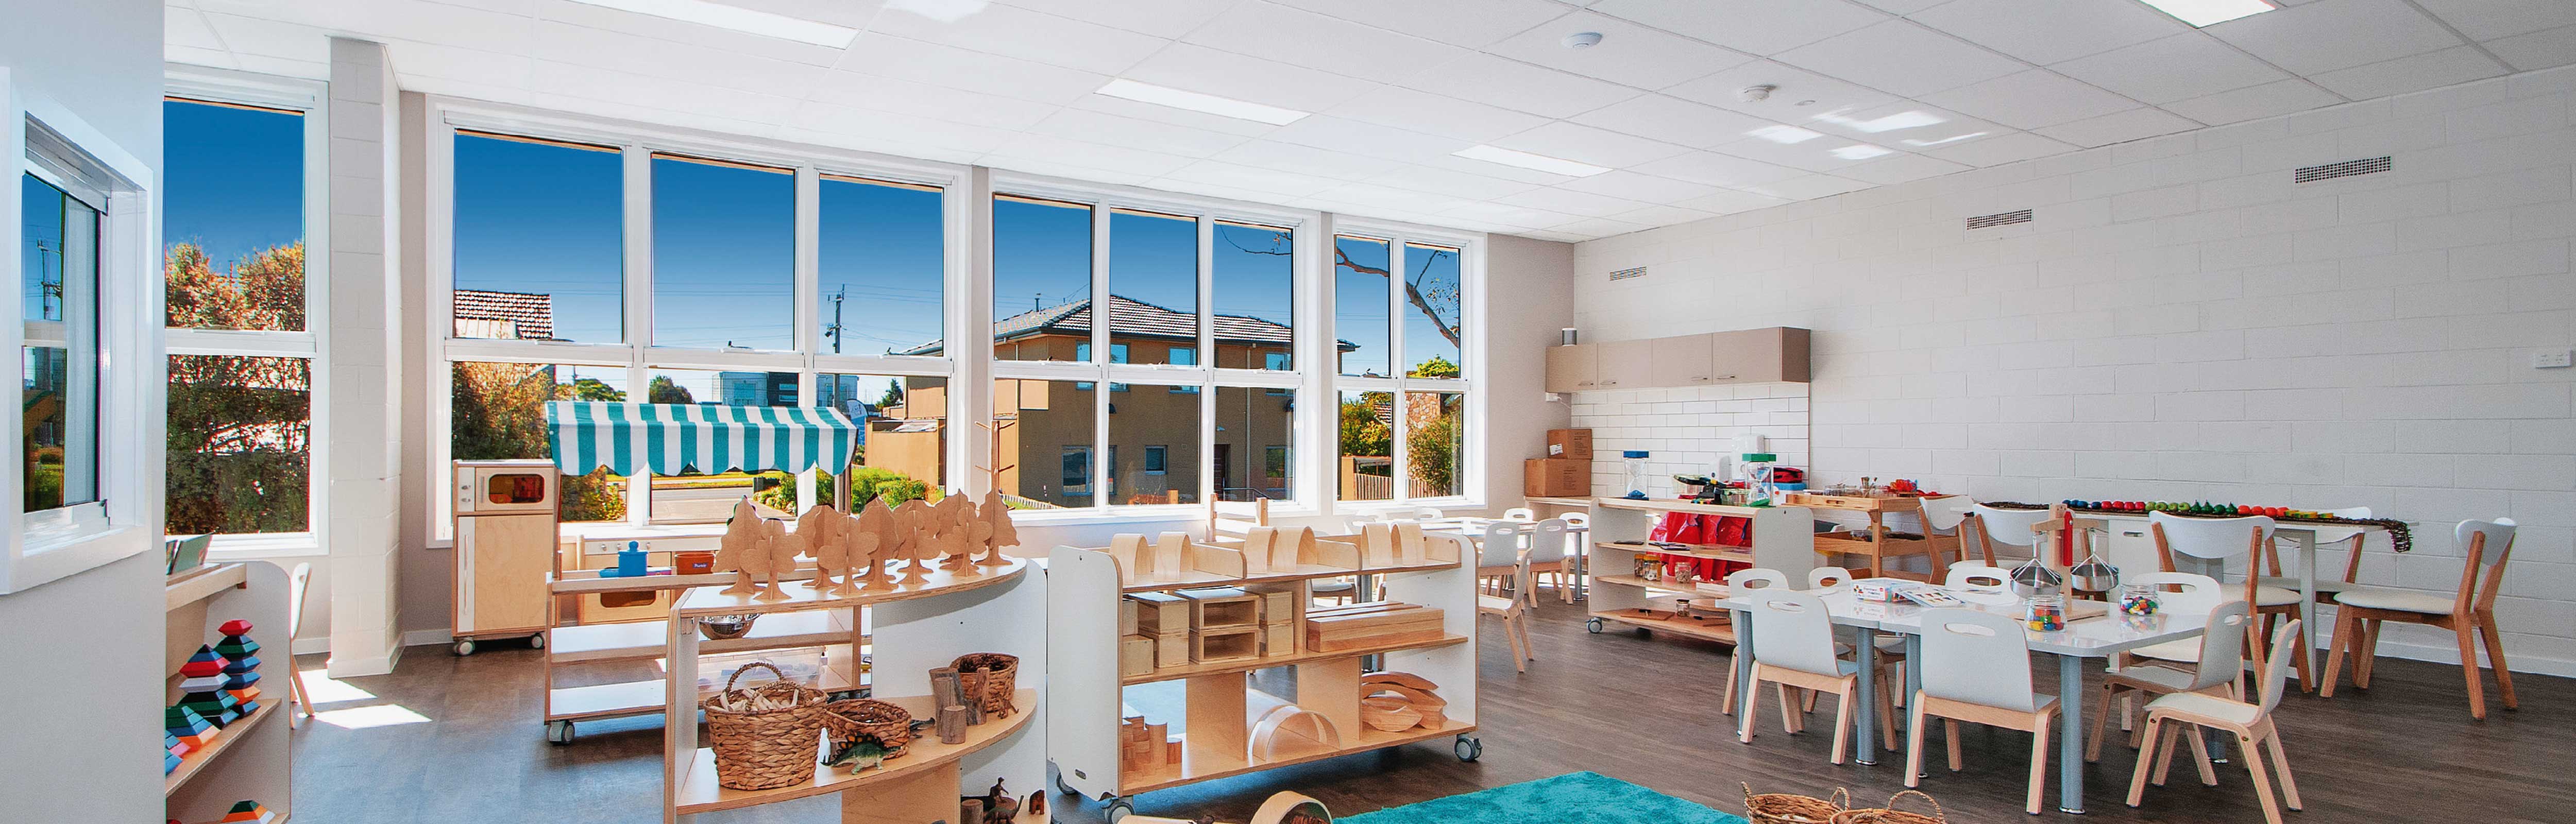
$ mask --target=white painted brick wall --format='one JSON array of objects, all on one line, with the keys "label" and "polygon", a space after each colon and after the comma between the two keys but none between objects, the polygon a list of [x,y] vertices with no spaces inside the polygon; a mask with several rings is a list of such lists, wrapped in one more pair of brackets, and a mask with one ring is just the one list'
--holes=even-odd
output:
[{"label": "white painted brick wall", "polygon": [[[1820,482],[1903,476],[1984,499],[2208,499],[2314,508],[2364,505],[2419,525],[2415,553],[2400,558],[2379,538],[2366,548],[2363,582],[2446,591],[2456,584],[2460,561],[2449,527],[2461,518],[2513,517],[2524,525],[2498,611],[2514,666],[2576,674],[2576,369],[2530,369],[2532,353],[2576,347],[2576,277],[2570,271],[2576,200],[2576,67],[2528,74],[2000,166],[1582,243],[1576,249],[1576,323],[1594,341],[1772,326],[1813,328],[1812,424],[1798,449]],[[1664,455],[1691,456],[1707,427],[1744,427],[1740,398],[1684,399],[1731,405],[1670,414],[1643,392],[1578,394],[1574,424],[1598,429],[1599,492],[1618,482],[1617,448],[1656,450],[1658,475],[1677,469]],[[2390,173],[2293,186],[2293,167],[2391,154]],[[2452,655],[2448,639],[2391,630],[2387,640],[2427,659]],[[1968,233],[1964,217],[2033,208],[2033,223]],[[1649,277],[1608,283],[1607,272],[1649,265]]]},{"label": "white painted brick wall", "polygon": [[1677,494],[1673,474],[1713,474],[1733,465],[1738,435],[1759,434],[1767,438],[1767,448],[1788,466],[1805,467],[1809,462],[1809,387],[1805,384],[1771,383],[1687,388],[1580,392],[1572,394],[1572,427],[1593,429],[1594,444],[1593,493],[1600,496],[1626,495],[1624,451],[1641,450],[1650,453],[1644,471],[1645,492],[1658,498]]}]

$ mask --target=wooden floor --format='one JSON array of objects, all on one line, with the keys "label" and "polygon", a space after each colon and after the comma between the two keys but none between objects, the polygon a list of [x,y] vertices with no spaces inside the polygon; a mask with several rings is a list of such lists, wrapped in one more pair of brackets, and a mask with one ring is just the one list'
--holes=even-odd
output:
[{"label": "wooden floor", "polygon": [[[1579,610],[1543,596],[1532,630],[1538,659],[1519,675],[1489,618],[1482,650],[1482,761],[1462,764],[1444,740],[1143,795],[1136,805],[1145,814],[1241,821],[1266,795],[1283,789],[1307,793],[1348,814],[1587,769],[1740,814],[1742,781],[1762,792],[1827,793],[1848,786],[1857,800],[1876,803],[1902,787],[1902,753],[1885,754],[1876,767],[1828,765],[1832,698],[1824,698],[1808,735],[1783,735],[1773,714],[1749,747],[1733,740],[1731,718],[1716,711],[1727,660],[1722,645],[1626,633],[1585,634]],[[395,674],[345,682],[375,697],[325,704],[325,712],[391,703],[428,718],[427,722],[348,729],[318,721],[297,732],[295,820],[318,822],[633,823],[659,820],[661,727],[656,717],[585,723],[572,747],[548,746],[539,723],[540,662],[535,652],[496,643],[470,658],[456,659],[440,647],[411,647]],[[2576,815],[2576,681],[2523,674],[2516,679],[2524,709],[2473,722],[2465,711],[2459,668],[2385,659],[2368,693],[2344,691],[2331,701],[2293,693],[2277,715],[2307,811],[2287,814],[2290,824],[2378,824],[2382,822],[2567,822]],[[2088,816],[2056,813],[2055,767],[2050,767],[2049,812],[2033,818],[2021,812],[2030,740],[2025,734],[1980,730],[1963,733],[1968,769],[1955,775],[1933,764],[1924,785],[1960,824],[2046,819],[2089,822],[2260,822],[2261,814],[2241,765],[2222,765],[2219,787],[2201,787],[2185,763],[2136,810],[2122,804],[2133,755],[2114,745],[2088,771]],[[834,800],[828,797],[702,817],[700,823],[835,821]],[[1059,795],[1059,821],[1098,822],[1099,805],[1067,803]]]}]

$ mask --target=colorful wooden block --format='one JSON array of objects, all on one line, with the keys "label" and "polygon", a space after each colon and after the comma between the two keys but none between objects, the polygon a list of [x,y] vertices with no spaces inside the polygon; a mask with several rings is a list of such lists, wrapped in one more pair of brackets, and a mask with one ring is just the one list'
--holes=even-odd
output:
[{"label": "colorful wooden block", "polygon": [[255,801],[245,800],[237,803],[219,822],[223,824],[233,824],[237,822],[251,822],[255,824],[264,824],[277,820],[273,814]]},{"label": "colorful wooden block", "polygon": [[231,659],[221,670],[224,674],[240,674],[254,671],[262,664],[261,660],[254,655],[250,655]]},{"label": "colorful wooden block", "polygon": [[245,672],[228,676],[222,683],[222,688],[228,690],[236,690],[248,688],[258,683],[262,675],[256,672]]},{"label": "colorful wooden block", "polygon": [[200,649],[180,668],[179,674],[192,677],[219,674],[231,662],[226,657],[218,653],[213,647],[201,645]]},{"label": "colorful wooden block", "polygon": [[175,753],[165,753],[165,775],[173,772],[182,762],[181,756]]},{"label": "colorful wooden block", "polygon": [[223,634],[237,636],[246,634],[252,630],[253,624],[245,619],[235,619],[226,622],[218,627],[218,631]]},{"label": "colorful wooden block", "polygon": [[246,656],[256,653],[261,647],[257,642],[242,636],[227,636],[214,647],[215,651],[229,658]]},{"label": "colorful wooden block", "polygon": [[226,679],[220,674],[186,678],[181,681],[179,686],[183,693],[202,693],[215,691],[224,688]]}]

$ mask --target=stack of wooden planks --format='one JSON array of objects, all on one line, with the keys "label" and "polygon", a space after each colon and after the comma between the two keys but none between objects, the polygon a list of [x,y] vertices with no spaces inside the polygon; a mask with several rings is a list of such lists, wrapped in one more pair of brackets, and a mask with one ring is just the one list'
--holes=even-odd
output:
[{"label": "stack of wooden planks", "polygon": [[1329,652],[1374,646],[1436,640],[1443,637],[1443,611],[1437,608],[1399,602],[1386,601],[1309,609],[1307,614],[1306,649],[1315,652]]}]

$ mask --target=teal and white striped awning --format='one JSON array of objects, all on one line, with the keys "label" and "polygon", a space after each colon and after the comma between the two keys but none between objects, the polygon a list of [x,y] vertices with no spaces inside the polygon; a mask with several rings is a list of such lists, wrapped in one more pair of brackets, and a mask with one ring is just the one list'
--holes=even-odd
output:
[{"label": "teal and white striped awning", "polygon": [[847,467],[860,438],[859,431],[842,412],[830,408],[556,401],[546,403],[554,460],[561,471],[579,476],[604,466],[615,474],[632,476],[645,469],[656,475],[677,475],[686,470],[712,474],[730,470],[799,472],[818,467],[835,474]]}]

